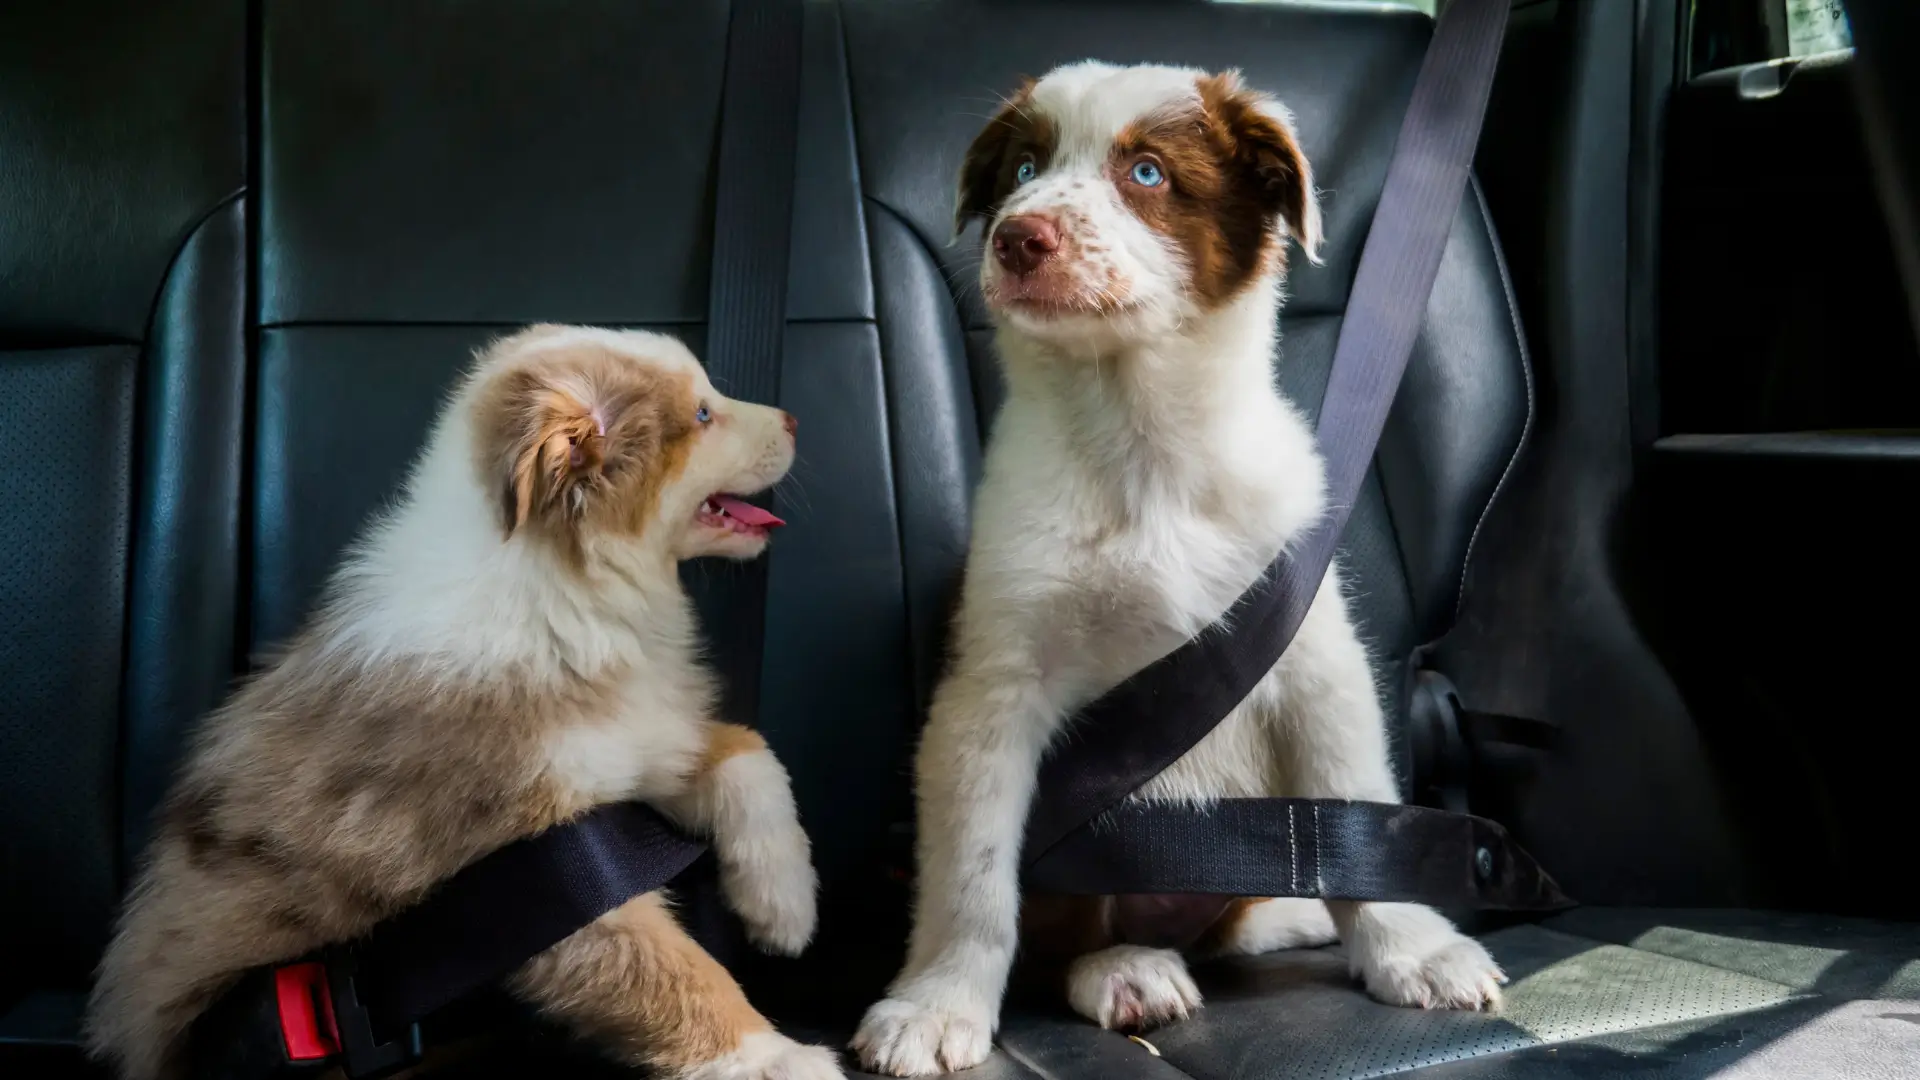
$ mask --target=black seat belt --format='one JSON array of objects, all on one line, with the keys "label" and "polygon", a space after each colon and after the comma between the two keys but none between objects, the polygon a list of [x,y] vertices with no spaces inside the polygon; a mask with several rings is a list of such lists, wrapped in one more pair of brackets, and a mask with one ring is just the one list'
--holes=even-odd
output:
[{"label": "black seat belt", "polygon": [[1092,702],[1069,727],[1077,734],[1044,761],[1026,835],[1026,883],[1039,891],[1087,894],[1168,893],[1410,900],[1508,910],[1538,910],[1568,905],[1554,880],[1494,822],[1428,808],[1324,799],[1230,800],[1203,808],[1128,803],[1126,798],[1198,744],[1272,669],[1298,629],[1334,557],[1426,313],[1440,261],[1466,188],[1507,20],[1509,0],[1451,0],[1441,12],[1416,81],[1353,285],[1316,431],[1327,470],[1329,511],[1311,533],[1246,591],[1218,623]]},{"label": "black seat belt", "polygon": [[[803,6],[799,0],[734,0],[730,22],[718,154],[705,364],[711,382],[730,397],[770,406],[777,405],[781,379],[791,236]],[[708,575],[710,609],[727,614],[706,627],[724,666],[725,715],[750,725],[758,715],[768,558],[743,563],[727,562],[699,568]]]},{"label": "black seat belt", "polygon": [[[362,940],[328,951],[322,958],[255,971],[196,1023],[192,1037],[193,1075],[241,1080],[336,1063],[354,1080],[387,1074],[420,1059],[422,1019],[503,979],[527,961],[628,900],[668,885],[707,850],[646,805],[602,805],[584,816],[491,852],[438,886],[423,902],[382,923]],[[803,6],[801,0],[734,0],[728,33],[713,230],[706,365],[713,381],[735,397],[772,405],[778,396],[782,363],[797,128]],[[728,676],[734,716],[754,716],[766,597],[764,559],[743,566],[725,597],[730,623],[751,628],[727,642],[724,650],[745,662]]]}]

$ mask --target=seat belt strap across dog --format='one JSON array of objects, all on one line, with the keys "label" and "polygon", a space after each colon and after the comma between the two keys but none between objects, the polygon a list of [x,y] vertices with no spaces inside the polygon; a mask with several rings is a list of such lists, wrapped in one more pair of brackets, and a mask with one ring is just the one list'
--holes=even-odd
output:
[{"label": "seat belt strap across dog", "polygon": [[[1466,189],[1507,20],[1509,0],[1451,0],[1442,11],[1418,74],[1352,288],[1316,430],[1327,471],[1329,511],[1313,531],[1272,566],[1215,625],[1098,699],[1068,726],[1076,733],[1044,762],[1026,838],[1027,883],[1044,891],[1087,893],[1183,892],[1240,895],[1415,899],[1521,910],[1566,905],[1556,885],[1496,824],[1468,816],[1397,805],[1288,799],[1232,801],[1208,810],[1120,804],[1201,741],[1270,671],[1296,633],[1332,562],[1421,327],[1444,250]],[[1303,876],[1284,854],[1300,857],[1302,821],[1340,829],[1338,836],[1316,833],[1317,872]]]}]

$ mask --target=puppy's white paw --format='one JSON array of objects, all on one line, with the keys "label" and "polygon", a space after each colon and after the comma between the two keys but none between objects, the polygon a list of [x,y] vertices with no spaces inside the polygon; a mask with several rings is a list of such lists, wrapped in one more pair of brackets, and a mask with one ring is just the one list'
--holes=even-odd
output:
[{"label": "puppy's white paw", "polygon": [[794,957],[803,952],[815,932],[817,919],[817,879],[802,836],[798,848],[778,855],[764,848],[762,857],[749,864],[723,868],[720,887],[729,905],[741,917],[751,941],[764,952]]},{"label": "puppy's white paw", "polygon": [[932,1007],[897,998],[888,998],[871,1006],[851,1044],[866,1070],[899,1077],[930,1075],[967,1069],[984,1062],[991,1052],[993,1017],[984,1011]]},{"label": "puppy's white paw", "polygon": [[1384,953],[1360,973],[1370,994],[1389,1004],[1423,1008],[1498,1011],[1502,1002],[1501,986],[1508,979],[1481,943],[1452,931],[1448,938],[1426,953]]},{"label": "puppy's white paw", "polygon": [[817,876],[810,859],[810,841],[799,823],[786,771],[769,751],[761,750],[731,757],[714,771],[715,839],[721,866],[720,887],[729,906],[742,918],[751,940],[764,951],[791,956],[802,952],[816,930]]},{"label": "puppy's white paw", "polygon": [[825,1047],[803,1045],[776,1033],[765,1032],[746,1036],[737,1049],[720,1058],[677,1073],[678,1080],[845,1080],[835,1052]]},{"label": "puppy's white paw", "polygon": [[1185,1018],[1202,1005],[1202,997],[1178,951],[1120,945],[1080,957],[1068,968],[1068,997],[1073,1009],[1107,1029],[1148,1029]]}]

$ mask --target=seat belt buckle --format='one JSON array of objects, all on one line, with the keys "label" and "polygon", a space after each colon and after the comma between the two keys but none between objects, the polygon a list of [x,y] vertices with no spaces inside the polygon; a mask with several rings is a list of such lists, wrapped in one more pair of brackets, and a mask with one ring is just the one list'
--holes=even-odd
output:
[{"label": "seat belt buckle", "polygon": [[356,961],[350,949],[339,949],[330,953],[324,965],[337,1037],[338,1060],[348,1080],[377,1080],[421,1061],[424,1055],[421,1029],[418,1022],[411,1023],[396,1037],[381,1042],[374,1033],[370,1016],[359,997],[355,983]]},{"label": "seat belt buckle", "polygon": [[292,1065],[324,1065],[343,1052],[325,965],[318,961],[305,961],[274,968],[272,974],[272,988],[280,1035],[286,1059]]}]

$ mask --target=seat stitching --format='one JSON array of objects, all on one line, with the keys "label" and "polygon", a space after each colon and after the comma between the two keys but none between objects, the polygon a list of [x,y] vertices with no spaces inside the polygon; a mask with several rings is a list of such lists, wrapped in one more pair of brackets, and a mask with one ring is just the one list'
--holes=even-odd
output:
[{"label": "seat stitching", "polygon": [[1526,404],[1523,426],[1499,478],[1486,500],[1471,532],[1461,562],[1461,573],[1456,594],[1453,621],[1457,622],[1464,607],[1467,580],[1475,548],[1493,508],[1504,491],[1533,435],[1536,421],[1537,397],[1528,345],[1520,319],[1511,277],[1490,209],[1476,176],[1469,175],[1469,184],[1490,243],[1518,354]]},{"label": "seat stitching", "polygon": [[1314,883],[1316,894],[1324,897],[1325,889],[1320,860],[1321,837],[1319,808],[1317,801],[1313,806],[1313,865]]},{"label": "seat stitching", "polygon": [[1011,1046],[996,1040],[993,1045],[1018,1064],[1043,1080],[1059,1080],[1055,1076],[1033,1061],[1026,1055]]},{"label": "seat stitching", "polygon": [[1290,871],[1290,878],[1293,895],[1299,895],[1299,857],[1295,819],[1295,805],[1290,802],[1287,806],[1288,820],[1288,836]]},{"label": "seat stitching", "polygon": [[[1059,1076],[1047,1070],[1028,1056],[1010,1045],[997,1041],[994,1045],[1018,1064],[1043,1080],[1062,1080]],[[1194,1080],[1194,1075],[1173,1063],[1163,1055],[1157,1059],[1179,1076]]]}]

